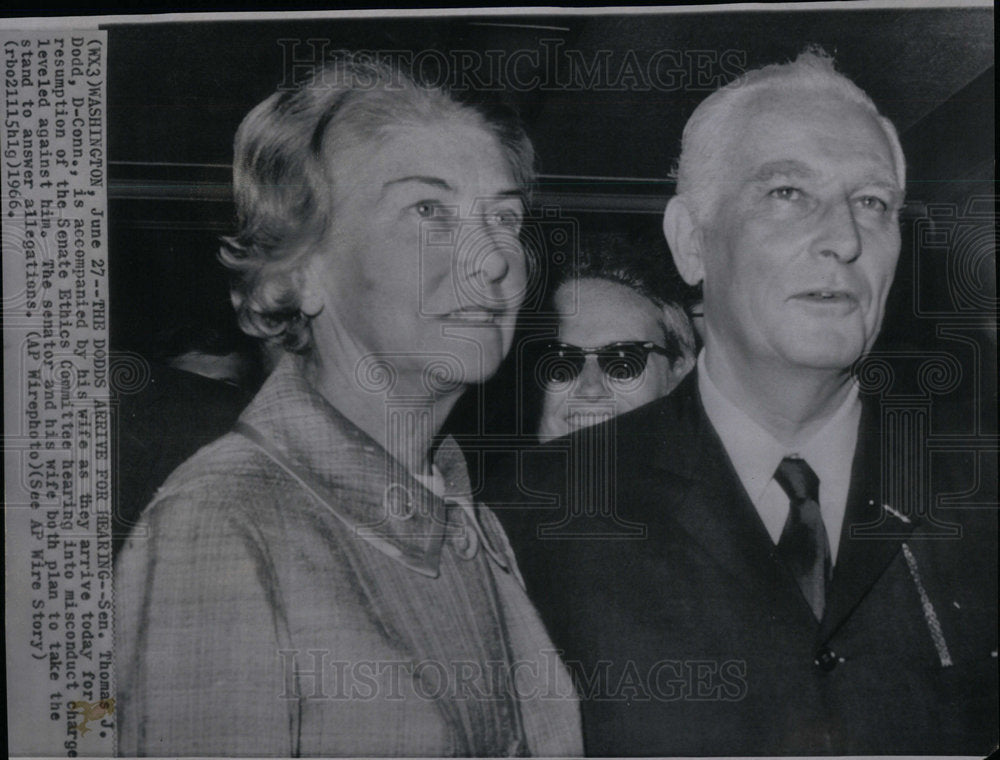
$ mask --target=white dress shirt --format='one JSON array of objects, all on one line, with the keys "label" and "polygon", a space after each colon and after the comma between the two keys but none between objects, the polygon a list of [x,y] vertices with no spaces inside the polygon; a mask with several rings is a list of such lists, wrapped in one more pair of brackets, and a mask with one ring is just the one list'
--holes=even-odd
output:
[{"label": "white dress shirt", "polygon": [[832,563],[836,562],[851,477],[851,471],[861,414],[858,386],[854,384],[841,406],[817,432],[794,450],[790,450],[726,397],[713,382],[706,368],[705,354],[702,350],[698,360],[698,386],[707,416],[718,434],[744,487],[774,543],[779,541],[790,508],[789,497],[773,477],[782,459],[789,456],[799,457],[806,461],[819,477],[819,500],[821,513],[830,543]]}]

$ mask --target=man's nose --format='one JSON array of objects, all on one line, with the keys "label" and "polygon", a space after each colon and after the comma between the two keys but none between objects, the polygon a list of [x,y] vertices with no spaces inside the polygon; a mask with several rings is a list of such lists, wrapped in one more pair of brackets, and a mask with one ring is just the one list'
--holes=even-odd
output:
[{"label": "man's nose", "polygon": [[578,399],[608,399],[613,395],[606,384],[603,371],[599,367],[596,357],[591,355],[586,357],[584,366],[576,382],[571,395]]},{"label": "man's nose", "polygon": [[862,250],[861,236],[850,199],[842,198],[827,204],[819,221],[819,230],[813,241],[813,252],[819,256],[836,258],[843,263],[849,263],[860,257]]}]

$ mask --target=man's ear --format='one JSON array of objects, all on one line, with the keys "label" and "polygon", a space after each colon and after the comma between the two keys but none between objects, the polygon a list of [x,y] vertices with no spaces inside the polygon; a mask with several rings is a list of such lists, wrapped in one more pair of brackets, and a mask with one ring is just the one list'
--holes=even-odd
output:
[{"label": "man's ear", "polygon": [[704,279],[703,251],[700,231],[684,197],[675,196],[668,202],[663,219],[663,231],[671,251],[678,272],[688,285],[695,286]]}]

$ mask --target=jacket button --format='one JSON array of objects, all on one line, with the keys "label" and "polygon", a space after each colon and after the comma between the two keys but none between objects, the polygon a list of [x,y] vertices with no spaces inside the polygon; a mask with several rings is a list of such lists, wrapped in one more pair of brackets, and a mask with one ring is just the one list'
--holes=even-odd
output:
[{"label": "jacket button", "polygon": [[814,664],[825,672],[831,672],[837,665],[839,660],[834,651],[827,647],[823,647],[815,654]]}]

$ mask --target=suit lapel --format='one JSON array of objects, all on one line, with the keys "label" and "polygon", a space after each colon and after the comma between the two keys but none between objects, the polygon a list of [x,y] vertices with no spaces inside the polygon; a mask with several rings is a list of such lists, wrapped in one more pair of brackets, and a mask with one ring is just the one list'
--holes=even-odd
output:
[{"label": "suit lapel", "polygon": [[847,507],[840,539],[838,559],[828,597],[827,608],[821,628],[821,639],[826,640],[836,632],[883,574],[900,550],[903,543],[917,525],[916,517],[908,517],[884,505],[882,500],[883,468],[892,468],[894,464],[889,452],[882,452],[880,408],[877,400],[866,400],[854,459]]},{"label": "suit lapel", "polygon": [[[650,507],[662,511],[662,519],[680,527],[724,570],[777,608],[775,612],[812,620],[811,612],[793,577],[777,557],[774,545],[702,407],[694,371],[672,395],[660,402],[658,414],[645,414],[640,427],[655,426],[664,444],[647,448],[657,453],[652,462],[655,484],[649,489],[664,495],[664,500]],[[894,466],[889,452],[882,454],[880,407],[876,400],[865,400],[835,571],[819,633],[824,641],[836,632],[887,569],[919,521],[883,506],[882,494],[883,468]],[[638,445],[649,446],[648,440]]]},{"label": "suit lapel", "polygon": [[697,388],[696,372],[692,372],[670,398],[674,403],[662,407],[665,413],[661,415],[647,415],[646,420],[655,419],[661,431],[676,431],[676,435],[666,434],[666,445],[655,448],[654,471],[658,471],[656,490],[667,497],[658,506],[664,518],[686,532],[716,564],[758,597],[780,607],[780,614],[795,615],[810,611],[794,580],[777,558],[774,545],[704,411]]}]

